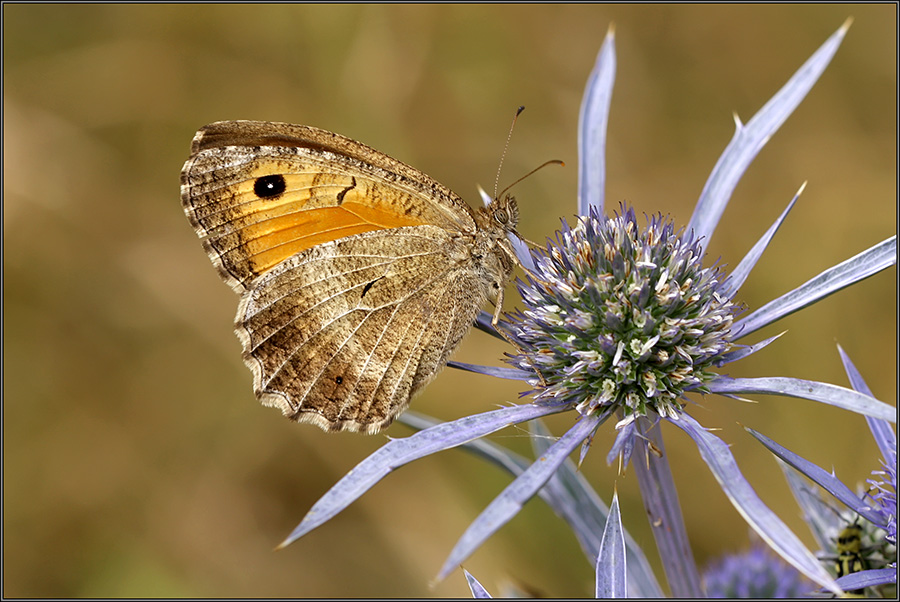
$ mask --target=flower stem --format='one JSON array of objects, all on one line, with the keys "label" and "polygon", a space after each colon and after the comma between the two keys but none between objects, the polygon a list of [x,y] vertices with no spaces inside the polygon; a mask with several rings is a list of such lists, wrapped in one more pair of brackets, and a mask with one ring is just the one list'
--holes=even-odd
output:
[{"label": "flower stem", "polygon": [[687,536],[678,498],[658,423],[654,424],[647,418],[642,417],[637,420],[639,453],[635,459],[635,469],[644,503],[671,591],[672,596],[679,598],[696,598],[704,596],[699,576]]}]

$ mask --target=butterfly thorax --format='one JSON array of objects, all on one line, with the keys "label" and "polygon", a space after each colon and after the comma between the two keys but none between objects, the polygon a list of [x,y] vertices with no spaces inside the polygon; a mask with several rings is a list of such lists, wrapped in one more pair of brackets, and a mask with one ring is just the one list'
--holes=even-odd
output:
[{"label": "butterfly thorax", "polygon": [[472,256],[479,260],[480,266],[479,273],[482,283],[489,291],[488,298],[494,299],[499,288],[505,285],[512,273],[515,263],[514,251],[508,239],[508,234],[515,234],[519,216],[517,203],[513,196],[505,196],[492,202],[489,206],[478,209],[475,213],[476,231]]}]

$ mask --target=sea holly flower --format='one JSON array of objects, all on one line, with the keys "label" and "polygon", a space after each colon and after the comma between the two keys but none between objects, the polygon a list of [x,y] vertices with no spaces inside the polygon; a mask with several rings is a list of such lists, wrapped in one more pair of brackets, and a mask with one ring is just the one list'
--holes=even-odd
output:
[{"label": "sea holly flower", "polygon": [[[858,591],[868,587],[875,588],[884,597],[895,597],[897,580],[897,500],[896,496],[897,442],[894,431],[888,422],[866,416],[869,428],[880,451],[879,466],[873,470],[864,491],[854,491],[834,475],[752,429],[746,429],[779,458],[789,484],[818,545],[820,556],[837,569],[838,585],[846,591]],[[854,389],[867,394],[871,394],[862,377],[844,350],[838,347],[847,374]],[[837,510],[824,501],[823,490],[844,506],[844,511]]]},{"label": "sea holly flower", "polygon": [[[573,516],[577,498],[561,495],[556,479],[565,470],[572,452],[580,446],[582,458],[597,428],[613,417],[618,435],[608,458],[622,457],[624,467],[635,450],[641,457],[634,465],[648,514],[656,528],[654,532],[673,595],[692,598],[703,594],[701,580],[689,547],[662,435],[662,424],[668,423],[688,433],[731,503],[766,544],[806,577],[834,593],[842,593],[822,564],[762,501],[740,472],[727,444],[700,425],[688,412],[688,394],[773,394],[809,399],[893,422],[896,410],[864,393],[834,385],[784,377],[730,379],[717,370],[761,350],[778,337],[757,341],[743,340],[759,329],[896,263],[896,236],[825,271],[760,308],[740,314],[738,292],[801,193],[729,274],[706,262],[704,251],[735,187],[759,151],[802,100],[829,63],[847,31],[847,23],[824,43],[771,100],[746,125],[736,119],[736,132],[708,178],[690,222],[681,230],[660,214],[646,219],[643,227],[634,210],[624,205],[609,219],[603,213],[605,136],[615,71],[614,37],[608,33],[586,87],[579,122],[579,217],[542,250],[531,255],[523,249],[519,260],[532,269],[520,287],[526,309],[499,324],[517,345],[509,367],[475,366],[454,362],[455,367],[528,382],[534,395],[530,403],[505,407],[424,428],[410,437],[392,440],[356,466],[315,504],[283,545],[287,545],[333,517],[397,467],[442,450],[462,445],[475,446],[483,437],[505,427],[556,413],[569,413],[574,425],[558,439],[538,449],[533,463],[499,455],[493,460],[508,467],[517,477],[466,530],[438,574],[444,578],[535,495],[541,495],[574,527],[584,548],[588,537],[576,530],[585,527]],[[627,536],[624,545],[591,544],[602,564],[597,571],[598,589],[621,592],[618,568],[626,569],[627,590],[633,594]],[[483,313],[479,325],[491,332],[490,316]]]},{"label": "sea holly flower", "polygon": [[725,277],[717,267],[703,267],[701,243],[683,232],[676,232],[674,224],[658,215],[650,218],[648,226],[641,230],[633,209],[623,207],[619,215],[604,220],[594,207],[570,229],[565,229],[537,260],[533,276],[519,287],[527,309],[512,316],[513,322],[505,326],[524,352],[511,361],[524,372],[533,367],[547,383],[534,394],[535,401],[569,399],[581,415],[595,414],[606,408],[614,408],[620,417],[619,428],[650,412],[658,416],[678,419],[687,391],[709,393],[706,384],[718,377],[713,368],[724,363],[734,346],[730,339],[736,306],[722,290]]},{"label": "sea holly flower", "polygon": [[776,598],[793,598],[806,597],[814,588],[814,584],[766,547],[756,542],[748,551],[727,555],[712,562],[703,572],[703,580],[707,597],[714,598],[767,599]]}]

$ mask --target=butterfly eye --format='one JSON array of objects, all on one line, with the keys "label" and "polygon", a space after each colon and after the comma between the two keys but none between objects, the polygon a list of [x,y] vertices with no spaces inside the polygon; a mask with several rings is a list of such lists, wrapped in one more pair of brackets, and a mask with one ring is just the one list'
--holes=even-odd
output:
[{"label": "butterfly eye", "polygon": [[496,221],[501,224],[507,224],[509,221],[509,215],[506,209],[500,208],[495,211],[493,215]]},{"label": "butterfly eye", "polygon": [[286,184],[284,176],[276,174],[259,177],[254,184],[254,193],[260,198],[271,198],[276,197],[283,193],[286,188]]}]

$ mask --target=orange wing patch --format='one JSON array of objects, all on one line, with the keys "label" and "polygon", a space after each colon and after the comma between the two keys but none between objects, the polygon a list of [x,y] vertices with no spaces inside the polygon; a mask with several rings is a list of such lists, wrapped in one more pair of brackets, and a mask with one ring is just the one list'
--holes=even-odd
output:
[{"label": "orange wing patch", "polygon": [[272,173],[274,165],[267,163],[246,174],[246,178],[231,185],[230,190],[214,189],[206,192],[207,204],[198,198],[193,206],[195,218],[206,234],[207,245],[218,258],[221,268],[239,281],[244,283],[297,253],[323,243],[369,231],[427,224],[425,217],[416,211],[417,204],[410,194],[372,180],[341,174],[317,172],[305,173]]},{"label": "orange wing patch", "polygon": [[370,231],[408,226],[421,225],[421,221],[387,211],[379,207],[368,207],[360,203],[345,203],[340,206],[309,209],[269,219],[246,227],[243,235],[247,237],[245,245],[250,254],[250,261],[255,272],[260,273],[267,271],[282,261],[299,252],[326,242]]}]

